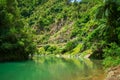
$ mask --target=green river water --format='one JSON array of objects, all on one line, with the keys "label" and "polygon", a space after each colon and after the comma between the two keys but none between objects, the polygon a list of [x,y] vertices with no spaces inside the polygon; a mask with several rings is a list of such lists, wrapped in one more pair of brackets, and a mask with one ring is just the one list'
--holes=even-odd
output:
[{"label": "green river water", "polygon": [[104,80],[104,70],[102,68],[101,61],[95,60],[90,61],[89,59],[73,58],[65,58],[49,57],[38,57],[40,58],[36,58],[35,61],[18,62],[12,62],[4,63],[0,63],[0,80]]}]

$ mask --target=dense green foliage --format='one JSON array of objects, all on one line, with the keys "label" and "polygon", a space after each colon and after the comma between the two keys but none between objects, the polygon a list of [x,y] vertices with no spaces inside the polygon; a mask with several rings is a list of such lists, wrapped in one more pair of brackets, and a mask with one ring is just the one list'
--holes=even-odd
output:
[{"label": "dense green foliage", "polygon": [[67,54],[75,56],[81,56],[85,57],[86,55],[91,54],[90,58],[104,59],[104,62],[103,62],[106,67],[117,65],[119,64],[120,60],[119,49],[120,51],[120,14],[120,1],[118,0],[82,0],[79,2],[76,0],[72,3],[71,0],[0,0],[0,53],[0,57],[4,57],[5,59],[9,59],[7,56],[11,57],[10,59],[13,59],[18,55],[17,59],[25,57],[28,58],[28,55],[31,54],[36,53],[36,43],[39,54],[47,55],[50,54],[60,54],[65,55]]},{"label": "dense green foliage", "polygon": [[35,53],[35,48],[36,48],[32,38],[33,38],[33,35],[31,31],[33,30],[29,29],[29,27],[25,26],[25,24],[20,16],[19,8],[17,7],[17,3],[18,4],[16,0],[0,0],[0,61],[9,61],[13,60],[11,61],[18,60],[25,60],[29,58],[29,54],[31,54]]}]

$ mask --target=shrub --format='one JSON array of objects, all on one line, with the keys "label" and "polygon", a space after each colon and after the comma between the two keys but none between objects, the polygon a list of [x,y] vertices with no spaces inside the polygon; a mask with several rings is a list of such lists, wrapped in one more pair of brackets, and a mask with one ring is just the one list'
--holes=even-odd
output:
[{"label": "shrub", "polygon": [[105,66],[105,67],[109,67],[114,66],[120,64],[120,47],[115,43],[110,43],[112,44],[108,45],[109,46],[102,51],[104,51],[104,55],[105,59],[103,63]]}]

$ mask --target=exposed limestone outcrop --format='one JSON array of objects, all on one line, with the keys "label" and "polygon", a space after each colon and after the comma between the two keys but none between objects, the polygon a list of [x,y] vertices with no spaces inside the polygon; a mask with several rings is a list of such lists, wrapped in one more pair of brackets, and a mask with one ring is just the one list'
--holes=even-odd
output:
[{"label": "exposed limestone outcrop", "polygon": [[120,80],[120,64],[119,66],[113,67],[107,70],[107,76],[105,80]]}]

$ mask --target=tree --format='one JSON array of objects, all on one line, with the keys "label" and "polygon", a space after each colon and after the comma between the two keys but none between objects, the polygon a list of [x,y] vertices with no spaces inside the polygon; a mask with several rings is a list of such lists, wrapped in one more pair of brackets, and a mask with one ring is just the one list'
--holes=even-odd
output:
[{"label": "tree", "polygon": [[4,61],[19,60],[24,60],[29,58],[29,54],[31,54],[35,52],[35,48],[36,48],[31,35],[34,35],[30,32],[32,31],[27,31],[30,30],[27,26],[26,28],[20,16],[19,10],[17,6],[17,1],[15,0],[6,0],[6,3],[2,5],[0,5],[0,12],[1,10],[0,15],[0,61]]},{"label": "tree", "polygon": [[117,10],[119,6],[119,3],[118,5],[117,0],[106,0],[101,4],[102,5],[98,7],[98,11],[96,17],[99,19],[105,19],[106,23],[105,22],[106,28],[105,26],[106,30],[105,28],[106,32],[102,33],[105,34],[106,37],[104,37],[108,39],[106,40],[109,42],[117,42],[118,41],[117,37],[117,33],[116,35],[115,31],[119,24],[118,23],[119,18],[120,14],[119,11],[120,13],[120,11]]}]

